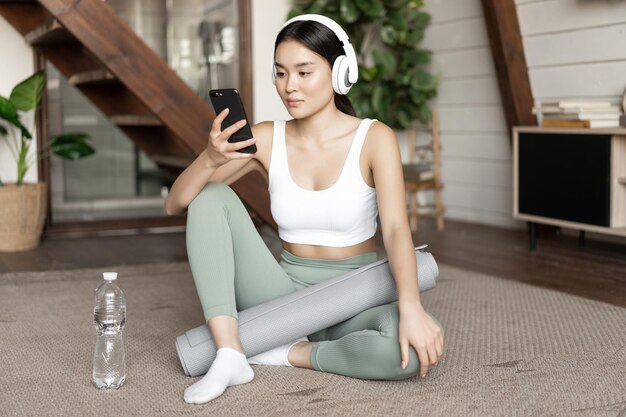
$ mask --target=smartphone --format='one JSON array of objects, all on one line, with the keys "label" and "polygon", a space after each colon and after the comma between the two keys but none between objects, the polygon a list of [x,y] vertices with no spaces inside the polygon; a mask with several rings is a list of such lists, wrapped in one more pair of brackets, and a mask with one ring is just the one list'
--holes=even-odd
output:
[{"label": "smartphone", "polygon": [[[238,90],[232,89],[215,89],[208,92],[216,115],[222,112],[224,109],[229,108],[229,112],[227,116],[223,121],[220,129],[223,130],[235,123],[243,119],[247,121],[246,125],[234,133],[227,141],[233,143],[243,141],[253,137],[250,124],[247,118]],[[238,150],[238,152],[245,153],[257,153],[256,143],[249,146]]]}]

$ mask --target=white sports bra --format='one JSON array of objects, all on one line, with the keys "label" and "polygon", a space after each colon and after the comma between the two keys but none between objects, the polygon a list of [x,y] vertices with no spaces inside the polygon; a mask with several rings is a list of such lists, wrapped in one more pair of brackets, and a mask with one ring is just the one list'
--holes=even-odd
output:
[{"label": "white sports bra", "polygon": [[280,238],[286,242],[336,247],[345,247],[360,243],[370,238],[376,233],[378,209],[375,188],[369,186],[362,178],[359,161],[361,151],[367,131],[375,119],[363,119],[356,132],[339,178],[331,187],[321,190],[307,190],[297,185],[292,178],[288,166],[285,139],[285,121],[275,121],[270,163],[268,174],[272,215],[278,226]]}]

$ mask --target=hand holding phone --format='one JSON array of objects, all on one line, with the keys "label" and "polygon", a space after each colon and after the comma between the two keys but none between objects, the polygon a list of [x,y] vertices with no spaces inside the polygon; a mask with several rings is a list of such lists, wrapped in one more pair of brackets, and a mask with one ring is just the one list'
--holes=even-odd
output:
[{"label": "hand holding phone", "polygon": [[[225,118],[221,122],[221,132],[230,134],[227,140],[230,144],[250,140],[253,136],[239,93],[236,89],[216,89],[210,90],[209,95],[210,99],[215,111],[216,115],[220,115],[224,109],[229,109],[228,113]],[[252,154],[257,152],[257,148],[255,144],[250,145],[236,150],[238,152]],[[235,124],[243,119],[247,122],[241,126]],[[232,125],[234,129],[229,129]],[[229,130],[229,132],[223,131]]]}]

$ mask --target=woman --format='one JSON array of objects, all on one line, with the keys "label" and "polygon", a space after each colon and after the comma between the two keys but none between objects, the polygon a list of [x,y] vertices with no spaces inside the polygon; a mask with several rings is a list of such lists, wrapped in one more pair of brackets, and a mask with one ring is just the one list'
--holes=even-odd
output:
[{"label": "woman", "polygon": [[[187,403],[205,403],[221,395],[228,386],[250,382],[255,375],[249,363],[295,366],[366,379],[403,379],[419,374],[424,378],[430,365],[437,364],[443,352],[442,326],[422,308],[417,287],[416,257],[407,218],[400,152],[393,130],[378,121],[357,118],[344,88],[333,83],[332,64],[347,51],[338,37],[341,30],[336,23],[320,15],[308,15],[312,20],[297,19],[285,25],[276,38],[274,74],[276,90],[293,119],[286,122],[263,122],[252,127],[254,139],[232,144],[226,140],[245,124],[245,119],[221,132],[221,123],[229,113],[227,109],[215,118],[206,149],[176,180],[165,203],[167,214],[181,214],[188,208],[187,239],[188,256],[205,317],[217,349],[217,355],[206,375],[185,390],[184,398]],[[380,217],[384,243],[399,296],[398,302],[369,309],[348,320],[304,338],[247,359],[239,340],[237,312],[376,261],[375,238],[377,213]],[[268,172],[272,214],[278,225],[283,250],[280,263],[276,261],[257,232],[240,200],[223,182],[229,183],[255,168]],[[252,144],[258,146],[255,155],[236,151]]]}]

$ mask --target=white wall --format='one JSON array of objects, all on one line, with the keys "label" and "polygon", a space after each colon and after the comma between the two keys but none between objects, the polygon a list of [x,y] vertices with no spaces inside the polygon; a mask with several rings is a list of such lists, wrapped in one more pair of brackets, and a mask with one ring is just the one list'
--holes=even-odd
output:
[{"label": "white wall", "polygon": [[[511,219],[512,204],[511,151],[493,63],[490,51],[480,0],[426,0],[424,9],[432,14],[432,24],[427,30],[422,46],[434,50],[433,70],[441,75],[442,83],[434,106],[439,109],[441,116],[442,170],[447,217],[495,225],[521,226]],[[606,0],[515,0],[534,100],[579,99],[608,100],[617,104],[626,84],[626,2]]]},{"label": "white wall", "polygon": [[443,197],[447,218],[510,227],[518,227],[519,223],[512,220],[512,197],[511,148],[497,82],[480,0],[425,0],[424,11],[431,13],[432,21],[420,46],[433,51],[433,62],[430,69],[441,77],[441,83],[438,96],[433,102],[433,107],[439,111],[442,154],[442,178],[444,185]]},{"label": "white wall", "polygon": [[626,86],[626,2],[606,0],[546,0],[542,1],[516,0],[518,14],[534,100],[577,99],[608,100],[616,104],[621,103],[621,96]]},{"label": "white wall", "polygon": [[[2,56],[2,62],[0,65],[0,95],[7,98],[10,94],[13,87],[19,82],[26,78],[33,73],[34,67],[32,50],[29,45],[25,43],[22,36],[3,18],[0,17],[0,56]],[[4,139],[0,137],[0,177],[4,183],[15,182],[17,173],[15,161]],[[37,167],[35,163],[28,172],[25,178],[25,182],[37,182]],[[33,126],[33,121],[31,117],[30,119],[24,119],[22,123],[28,123],[27,126]],[[33,141],[33,149],[37,140],[34,136]]]},{"label": "white wall", "polygon": [[287,15],[291,7],[291,2],[287,0],[255,0],[251,2],[252,8],[252,37],[253,83],[253,123],[269,120],[292,119],[282,103],[271,81],[271,73],[273,62],[273,51],[275,38],[286,20]]}]

